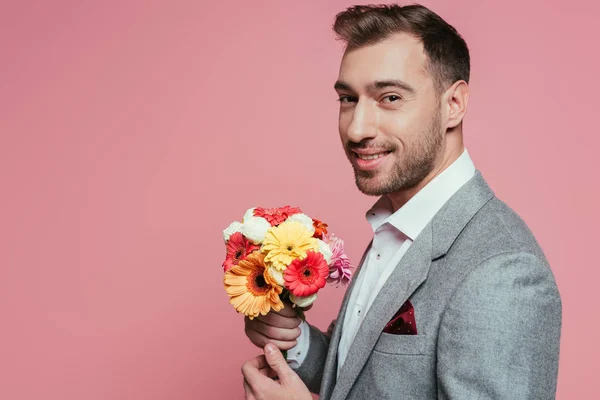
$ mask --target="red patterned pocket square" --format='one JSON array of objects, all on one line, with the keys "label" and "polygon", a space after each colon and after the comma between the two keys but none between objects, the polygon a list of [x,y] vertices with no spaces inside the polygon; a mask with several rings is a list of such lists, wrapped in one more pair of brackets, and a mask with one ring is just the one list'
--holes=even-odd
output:
[{"label": "red patterned pocket square", "polygon": [[414,309],[411,303],[407,300],[398,311],[386,325],[383,332],[391,334],[402,335],[417,335],[417,328],[415,320]]}]

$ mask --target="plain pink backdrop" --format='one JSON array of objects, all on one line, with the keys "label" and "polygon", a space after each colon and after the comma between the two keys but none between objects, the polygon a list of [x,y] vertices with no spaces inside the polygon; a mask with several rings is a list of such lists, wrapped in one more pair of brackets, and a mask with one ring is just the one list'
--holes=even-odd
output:
[{"label": "plain pink backdrop", "polygon": [[[342,48],[329,30],[335,14],[353,3],[348,1],[117,1],[3,1],[0,6],[0,227],[0,399],[122,400],[242,398],[241,364],[259,352],[244,338],[243,320],[228,303],[222,284],[223,244],[220,231],[251,206],[297,205],[310,215],[324,220],[346,240],[350,256],[356,263],[371,236],[363,213],[375,199],[361,195],[355,188],[352,173],[337,138],[337,101],[333,88]],[[498,196],[520,213],[537,236],[552,265],[563,300],[563,330],[558,391],[558,399],[598,398],[598,263],[598,110],[599,78],[597,4],[591,1],[437,1],[425,1],[465,36],[472,54],[472,94],[465,125],[465,141],[473,159]],[[336,313],[344,290],[327,287],[307,317],[324,330]]]}]

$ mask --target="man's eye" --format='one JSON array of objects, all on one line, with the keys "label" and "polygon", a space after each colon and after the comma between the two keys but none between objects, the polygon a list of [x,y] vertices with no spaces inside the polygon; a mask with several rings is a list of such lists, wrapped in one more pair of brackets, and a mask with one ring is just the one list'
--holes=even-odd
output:
[{"label": "man's eye", "polygon": [[341,103],[348,103],[355,102],[357,101],[355,97],[351,96],[340,96],[338,100]]},{"label": "man's eye", "polygon": [[389,95],[385,97],[384,96],[383,101],[385,102],[392,103],[390,102],[395,102],[401,100],[401,97],[397,95]]}]

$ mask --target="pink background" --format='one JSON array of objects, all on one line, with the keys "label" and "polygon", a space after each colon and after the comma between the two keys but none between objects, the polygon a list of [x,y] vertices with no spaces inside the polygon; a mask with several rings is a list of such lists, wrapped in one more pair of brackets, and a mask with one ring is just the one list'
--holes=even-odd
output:
[{"label": "pink background", "polygon": [[[242,319],[228,303],[221,284],[224,249],[220,231],[251,206],[298,205],[313,217],[324,219],[336,233],[346,239],[350,256],[356,263],[371,235],[363,213],[375,199],[358,193],[337,136],[337,103],[333,87],[342,50],[329,29],[335,14],[353,2],[337,0],[225,2],[191,1],[119,1],[3,1],[0,7],[0,173],[2,188],[0,215],[0,399],[194,399],[243,397],[240,365],[259,352],[244,337]],[[466,120],[466,143],[474,161],[497,193],[525,218],[548,255],[563,298],[563,332],[558,389],[558,399],[597,398],[598,322],[598,182],[598,21],[599,8],[593,1],[437,1],[425,2],[463,33],[472,51],[472,97]],[[309,314],[309,320],[324,329],[337,312],[344,290],[327,287]]]}]

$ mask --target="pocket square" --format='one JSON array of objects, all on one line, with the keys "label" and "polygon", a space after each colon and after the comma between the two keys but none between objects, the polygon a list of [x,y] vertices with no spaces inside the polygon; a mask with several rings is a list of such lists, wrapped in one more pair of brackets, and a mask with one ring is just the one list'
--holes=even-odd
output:
[{"label": "pocket square", "polygon": [[398,311],[390,320],[382,331],[389,334],[402,335],[417,335],[417,329],[414,312],[414,309],[410,301],[407,300]]}]

